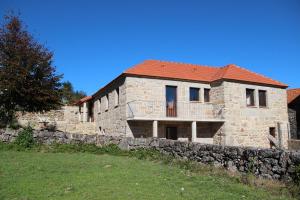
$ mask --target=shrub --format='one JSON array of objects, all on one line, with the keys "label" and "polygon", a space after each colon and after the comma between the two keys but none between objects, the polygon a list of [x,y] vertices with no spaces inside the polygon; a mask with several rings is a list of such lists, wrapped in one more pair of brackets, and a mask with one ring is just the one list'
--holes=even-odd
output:
[{"label": "shrub", "polygon": [[21,128],[21,126],[18,121],[14,116],[10,122],[9,121],[8,127],[12,129],[16,130]]},{"label": "shrub", "polygon": [[300,186],[300,163],[297,167],[296,165],[295,171],[295,175],[294,180],[297,185]]},{"label": "shrub", "polygon": [[110,144],[102,147],[101,148],[103,152],[103,153],[107,153],[113,155],[122,155],[127,152],[121,150],[116,144]]},{"label": "shrub", "polygon": [[295,173],[293,179],[294,183],[293,183],[289,185],[289,189],[291,193],[293,196],[294,197],[299,198],[300,200],[300,164],[296,166],[295,169]]},{"label": "shrub", "polygon": [[35,141],[33,135],[33,129],[29,126],[28,126],[21,131],[19,133],[14,143],[15,144],[22,148],[28,149],[29,148],[33,147],[35,145]]}]

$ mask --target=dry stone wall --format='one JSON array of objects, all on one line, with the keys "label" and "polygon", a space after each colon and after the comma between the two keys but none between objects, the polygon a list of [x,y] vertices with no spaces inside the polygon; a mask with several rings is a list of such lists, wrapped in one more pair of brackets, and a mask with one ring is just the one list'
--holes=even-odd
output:
[{"label": "dry stone wall", "polygon": [[[272,149],[264,149],[228,146],[213,145],[160,139],[150,138],[133,138],[117,137],[98,135],[72,134],[61,132],[35,131],[34,134],[35,139],[41,143],[48,144],[55,142],[66,144],[73,143],[95,144],[101,146],[111,144],[116,144],[121,148],[127,150],[142,148],[151,149],[156,149],[165,154],[168,154],[177,157],[191,160],[206,164],[211,164],[217,166],[226,168],[233,171],[238,171],[244,173],[253,173],[258,176],[272,179],[289,180],[295,176],[296,172],[296,166],[300,166],[300,151],[288,151]],[[9,130],[0,130],[0,141],[7,142],[12,142],[18,135],[17,131]]]}]

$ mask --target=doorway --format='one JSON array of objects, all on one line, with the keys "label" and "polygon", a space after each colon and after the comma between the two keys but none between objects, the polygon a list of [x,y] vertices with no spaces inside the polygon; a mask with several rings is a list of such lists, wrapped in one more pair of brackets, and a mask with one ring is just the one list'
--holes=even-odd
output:
[{"label": "doorway", "polygon": [[166,127],[166,139],[176,140],[178,139],[177,132],[177,127]]},{"label": "doorway", "polygon": [[166,116],[169,117],[176,117],[177,115],[177,87],[175,86],[166,86]]}]

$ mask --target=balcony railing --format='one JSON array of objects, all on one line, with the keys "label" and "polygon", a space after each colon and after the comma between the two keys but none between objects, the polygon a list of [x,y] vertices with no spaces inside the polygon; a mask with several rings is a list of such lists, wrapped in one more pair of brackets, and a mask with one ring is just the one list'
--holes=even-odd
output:
[{"label": "balcony railing", "polygon": [[176,104],[170,106],[167,102],[159,101],[151,101],[138,100],[132,101],[127,103],[127,116],[129,119],[140,118],[150,119],[161,118],[174,118],[190,120],[223,120],[223,107],[219,105],[209,104],[211,103],[189,102],[176,102]]}]

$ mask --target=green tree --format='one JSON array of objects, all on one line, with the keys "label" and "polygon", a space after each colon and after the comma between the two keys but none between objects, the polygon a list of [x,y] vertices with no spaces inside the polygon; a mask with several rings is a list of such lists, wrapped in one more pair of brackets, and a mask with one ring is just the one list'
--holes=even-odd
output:
[{"label": "green tree", "polygon": [[53,65],[53,53],[51,52],[41,44],[38,43],[26,29],[18,16],[9,15],[4,17],[4,23],[0,28],[0,110],[0,119],[8,121],[12,119],[15,110],[31,112],[44,111],[58,108],[61,104],[61,85],[60,80],[63,75],[57,75],[55,67]]},{"label": "green tree", "polygon": [[68,105],[73,104],[82,98],[86,96],[86,93],[82,91],[74,91],[74,89],[72,83],[68,81],[62,83],[62,100],[63,104],[67,104]]}]

